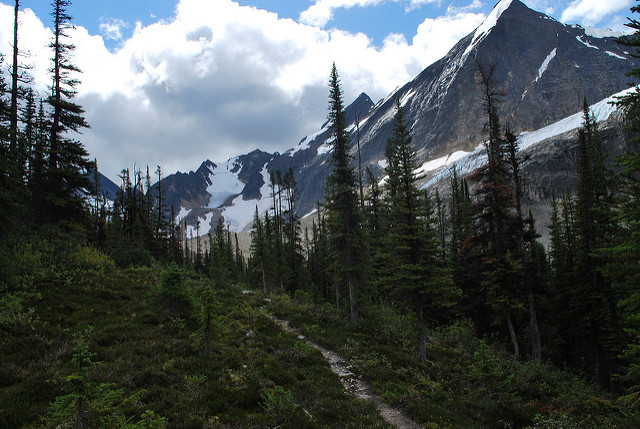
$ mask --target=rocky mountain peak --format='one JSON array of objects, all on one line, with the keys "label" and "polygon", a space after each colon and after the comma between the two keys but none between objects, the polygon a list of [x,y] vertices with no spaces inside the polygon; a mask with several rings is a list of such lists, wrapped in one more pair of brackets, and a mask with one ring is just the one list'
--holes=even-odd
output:
[{"label": "rocky mountain peak", "polygon": [[[610,32],[565,25],[546,15],[529,8],[519,0],[501,0],[481,25],[457,43],[445,56],[428,67],[412,80],[396,90],[375,105],[364,92],[345,109],[354,147],[357,134],[361,144],[362,165],[381,175],[386,142],[392,131],[395,99],[399,99],[409,124],[419,163],[426,163],[443,159],[450,160],[454,155],[473,151],[484,139],[483,127],[485,120],[481,91],[477,83],[477,65],[495,65],[494,77],[505,94],[499,113],[503,125],[508,125],[516,135],[541,129],[581,111],[584,99],[593,104],[627,88],[626,72],[640,66],[640,61],[615,42]],[[224,163],[205,162],[196,173],[174,175],[165,179],[173,191],[172,203],[176,204],[176,212],[187,210],[195,216],[209,216],[213,211],[241,231],[252,218],[242,215],[248,211],[252,214],[256,206],[263,212],[269,207],[269,175],[270,171],[294,169],[299,197],[297,212],[302,216],[312,211],[323,198],[325,179],[330,170],[331,134],[326,121],[315,134],[306,137],[282,154],[270,154],[257,150]],[[233,190],[216,189],[232,183]],[[355,128],[356,116],[359,126]]]}]

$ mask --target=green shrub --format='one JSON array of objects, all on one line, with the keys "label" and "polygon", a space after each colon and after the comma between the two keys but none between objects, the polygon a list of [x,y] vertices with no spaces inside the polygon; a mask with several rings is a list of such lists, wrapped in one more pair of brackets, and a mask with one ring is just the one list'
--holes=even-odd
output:
[{"label": "green shrub", "polygon": [[165,270],[162,274],[160,283],[157,287],[153,288],[150,294],[151,299],[158,309],[161,315],[163,320],[179,317],[191,317],[194,309],[194,301],[189,289],[185,285],[185,271],[173,261]]},{"label": "green shrub", "polygon": [[260,405],[264,410],[266,423],[271,427],[296,427],[309,419],[304,413],[294,402],[292,392],[280,386],[276,386],[272,389],[268,389],[260,395],[263,401]]},{"label": "green shrub", "polygon": [[111,257],[100,251],[94,248],[86,246],[80,246],[71,256],[71,268],[74,268],[84,270],[93,270],[101,272],[113,272],[115,268],[115,263]]},{"label": "green shrub", "polygon": [[[26,306],[25,299],[25,293],[7,293],[0,298],[0,327],[7,332],[26,332],[34,330],[34,323],[37,319],[35,312],[35,308]],[[27,294],[28,298],[32,294]]]}]

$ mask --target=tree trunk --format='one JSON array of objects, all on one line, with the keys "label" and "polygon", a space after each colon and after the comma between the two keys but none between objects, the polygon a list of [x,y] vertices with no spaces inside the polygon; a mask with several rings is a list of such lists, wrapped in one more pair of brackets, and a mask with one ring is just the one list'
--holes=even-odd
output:
[{"label": "tree trunk", "polygon": [[337,281],[334,281],[335,292],[335,296],[336,310],[339,310],[339,300],[340,296],[339,289],[339,285]]},{"label": "tree trunk", "polygon": [[510,313],[509,312],[505,312],[505,316],[509,332],[514,349],[514,360],[517,360],[519,357],[519,348],[517,339],[514,327],[512,322]]},{"label": "tree trunk", "polygon": [[17,148],[18,122],[18,75],[19,71],[18,64],[18,28],[19,0],[16,0],[14,10],[14,26],[13,49],[12,81],[10,115],[10,153],[14,160],[18,159],[16,152]]},{"label": "tree trunk", "polygon": [[204,339],[205,345],[204,349],[205,353],[205,357],[208,359],[210,355],[211,329],[211,313],[207,310],[206,324],[205,329],[205,337]]},{"label": "tree trunk", "polygon": [[357,296],[353,276],[350,272],[348,275],[348,284],[350,303],[350,319],[352,324],[357,325],[358,323],[358,319]]},{"label": "tree trunk", "polygon": [[85,396],[80,396],[77,401],[76,418],[76,423],[75,425],[77,429],[81,429],[88,426],[88,410],[85,401]]},{"label": "tree trunk", "polygon": [[416,307],[416,312],[418,324],[419,332],[419,348],[418,361],[426,361],[426,343],[425,324],[422,304],[418,304]]},{"label": "tree trunk", "polygon": [[528,300],[530,315],[530,329],[531,341],[533,357],[537,362],[541,362],[541,346],[540,337],[535,306],[534,298],[532,289],[529,287],[528,296]]},{"label": "tree trunk", "polygon": [[260,264],[262,273],[263,283],[263,292],[265,296],[268,296],[268,291],[266,278],[266,274],[264,266],[264,263],[261,259]]}]

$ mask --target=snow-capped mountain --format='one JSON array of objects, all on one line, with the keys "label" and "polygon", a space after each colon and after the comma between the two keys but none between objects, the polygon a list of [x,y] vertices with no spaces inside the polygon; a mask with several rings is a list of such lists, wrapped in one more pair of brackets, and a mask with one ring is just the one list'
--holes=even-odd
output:
[{"label": "snow-capped mountain", "polygon": [[[508,125],[516,135],[520,134],[521,144],[527,151],[529,164],[540,169],[528,173],[539,176],[546,174],[545,165],[534,163],[539,142],[549,137],[556,138],[578,127],[584,98],[604,109],[607,103],[602,101],[628,87],[626,72],[640,66],[640,61],[615,42],[616,34],[609,31],[565,25],[541,13],[530,9],[518,0],[501,0],[488,17],[477,29],[458,42],[447,55],[427,68],[411,81],[374,105],[364,93],[346,109],[355,153],[356,130],[359,130],[363,166],[368,166],[378,174],[383,172],[384,148],[393,126],[394,104],[397,97],[403,106],[423,172],[431,172],[427,180],[437,183],[435,174],[454,161],[471,167],[481,161],[481,153],[476,149],[484,139],[483,131],[484,117],[481,90],[476,81],[477,64],[496,64],[495,77],[506,94],[499,113],[502,123]],[[323,197],[325,179],[330,169],[329,132],[325,123],[315,135],[306,137],[285,153],[269,154],[257,151],[217,164],[207,161],[195,172],[175,174],[164,179],[163,184],[169,203],[174,205],[176,214],[193,225],[198,217],[204,225],[214,225],[220,215],[233,230],[239,231],[251,222],[256,205],[263,211],[269,207],[268,171],[294,169],[300,199],[297,210],[299,215],[309,214]],[[545,190],[536,190],[537,195],[548,194]]]}]

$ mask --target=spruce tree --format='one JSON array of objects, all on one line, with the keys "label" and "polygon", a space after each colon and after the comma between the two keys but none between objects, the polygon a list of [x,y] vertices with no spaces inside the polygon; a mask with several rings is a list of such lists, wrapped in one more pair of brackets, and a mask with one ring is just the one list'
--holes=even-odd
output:
[{"label": "spruce tree", "polygon": [[[619,238],[610,250],[612,257],[609,261],[618,261],[608,271],[616,275],[609,275],[616,281],[622,297],[620,304],[624,319],[624,327],[629,339],[622,355],[628,363],[625,378],[630,387],[624,398],[625,402],[636,409],[640,403],[640,328],[638,328],[640,319],[640,292],[637,287],[640,276],[640,218],[640,136],[640,88],[637,83],[640,78],[640,67],[630,71],[627,75],[634,79],[634,89],[618,100],[618,106],[622,107],[632,136],[625,154],[618,158],[616,162],[621,170],[619,176],[620,184],[619,191],[620,199],[618,204],[619,210],[617,220],[621,227]],[[634,47],[638,56],[640,52],[640,21],[630,17],[626,25],[635,32],[630,35],[622,37],[619,42],[627,46]],[[631,13],[640,13],[640,6],[636,5],[631,8]]]},{"label": "spruce tree", "polygon": [[68,12],[71,0],[53,0],[52,5],[52,15],[54,27],[54,38],[50,46],[53,52],[52,80],[51,95],[46,99],[52,110],[48,161],[46,173],[45,216],[50,220],[56,222],[66,219],[81,220],[85,217],[84,200],[82,194],[85,190],[90,189],[91,183],[88,176],[91,166],[87,151],[80,142],[65,136],[70,132],[77,132],[88,126],[83,116],[84,109],[73,102],[79,80],[74,76],[80,71],[71,61],[71,55],[75,47],[66,41],[68,30],[72,28],[71,17]]},{"label": "spruce tree", "polygon": [[[10,110],[8,100],[6,99],[7,89],[3,74],[0,72],[0,243],[3,243],[16,220],[15,215],[16,204],[12,173],[14,172],[14,165],[11,161],[10,134]],[[4,65],[4,59],[0,54],[0,68]]]},{"label": "spruce tree", "polygon": [[12,83],[11,89],[10,120],[10,134],[11,138],[10,145],[10,151],[13,158],[16,159],[18,144],[18,123],[19,119],[18,114],[19,110],[18,106],[19,92],[19,66],[18,62],[19,50],[18,44],[19,10],[20,4],[19,0],[15,0],[14,7],[14,27],[12,53],[13,53],[13,61],[11,73]]},{"label": "spruce tree", "polygon": [[596,122],[585,100],[584,107],[584,122],[579,134],[578,182],[576,200],[576,214],[577,249],[575,270],[577,283],[574,287],[573,301],[571,306],[575,312],[576,320],[580,320],[580,331],[574,332],[577,339],[576,351],[586,363],[586,370],[602,385],[608,386],[613,372],[616,358],[619,352],[620,332],[617,308],[617,300],[611,284],[604,276],[605,259],[599,250],[610,245],[610,240],[615,234],[615,222],[612,211],[611,200],[610,177],[604,162],[604,153]]},{"label": "spruce tree", "polygon": [[476,202],[474,208],[477,227],[476,245],[480,251],[482,262],[481,288],[486,290],[486,303],[491,310],[492,317],[490,321],[493,325],[501,326],[505,321],[514,352],[514,358],[519,358],[519,345],[513,316],[522,310],[522,300],[525,295],[522,289],[522,254],[519,239],[517,218],[515,211],[515,199],[508,159],[509,148],[507,136],[503,135],[498,115],[498,109],[504,94],[498,88],[495,79],[496,65],[485,67],[478,63],[478,79],[483,92],[484,107],[487,117],[485,128],[489,138],[485,144],[488,159],[486,164],[475,173],[475,178],[479,183]]},{"label": "spruce tree", "polygon": [[428,196],[417,188],[415,171],[417,167],[416,155],[411,146],[412,140],[398,98],[396,100],[393,134],[388,140],[386,148],[387,164],[386,172],[388,176],[385,196],[388,213],[387,217],[388,227],[384,241],[383,266],[387,274],[383,278],[392,294],[407,300],[415,312],[419,328],[418,355],[419,360],[426,360],[426,320],[436,320],[442,312],[456,303],[456,292],[449,274],[443,268],[445,261],[439,245],[439,235],[433,213],[433,208]]},{"label": "spruce tree", "polygon": [[19,147],[19,165],[22,172],[22,178],[25,183],[27,183],[30,177],[31,171],[30,159],[34,148],[37,129],[36,117],[37,119],[37,107],[34,92],[32,89],[26,90],[25,100],[25,104],[21,112],[21,120],[24,125],[20,136]]},{"label": "spruce tree", "polygon": [[259,214],[258,207],[256,206],[251,234],[251,259],[254,265],[253,269],[258,271],[261,281],[264,296],[269,296],[269,288],[267,280],[267,255],[268,251],[263,222],[262,221]]},{"label": "spruce tree", "polygon": [[365,270],[366,248],[362,216],[360,208],[356,176],[351,163],[351,157],[349,153],[349,137],[342,96],[342,91],[336,67],[334,62],[330,78],[330,87],[329,118],[332,137],[332,166],[331,173],[327,178],[325,192],[325,204],[327,215],[327,225],[329,237],[333,270],[337,275],[338,284],[344,284],[348,287],[350,307],[350,321],[357,325],[360,311],[359,293],[364,284]]}]

